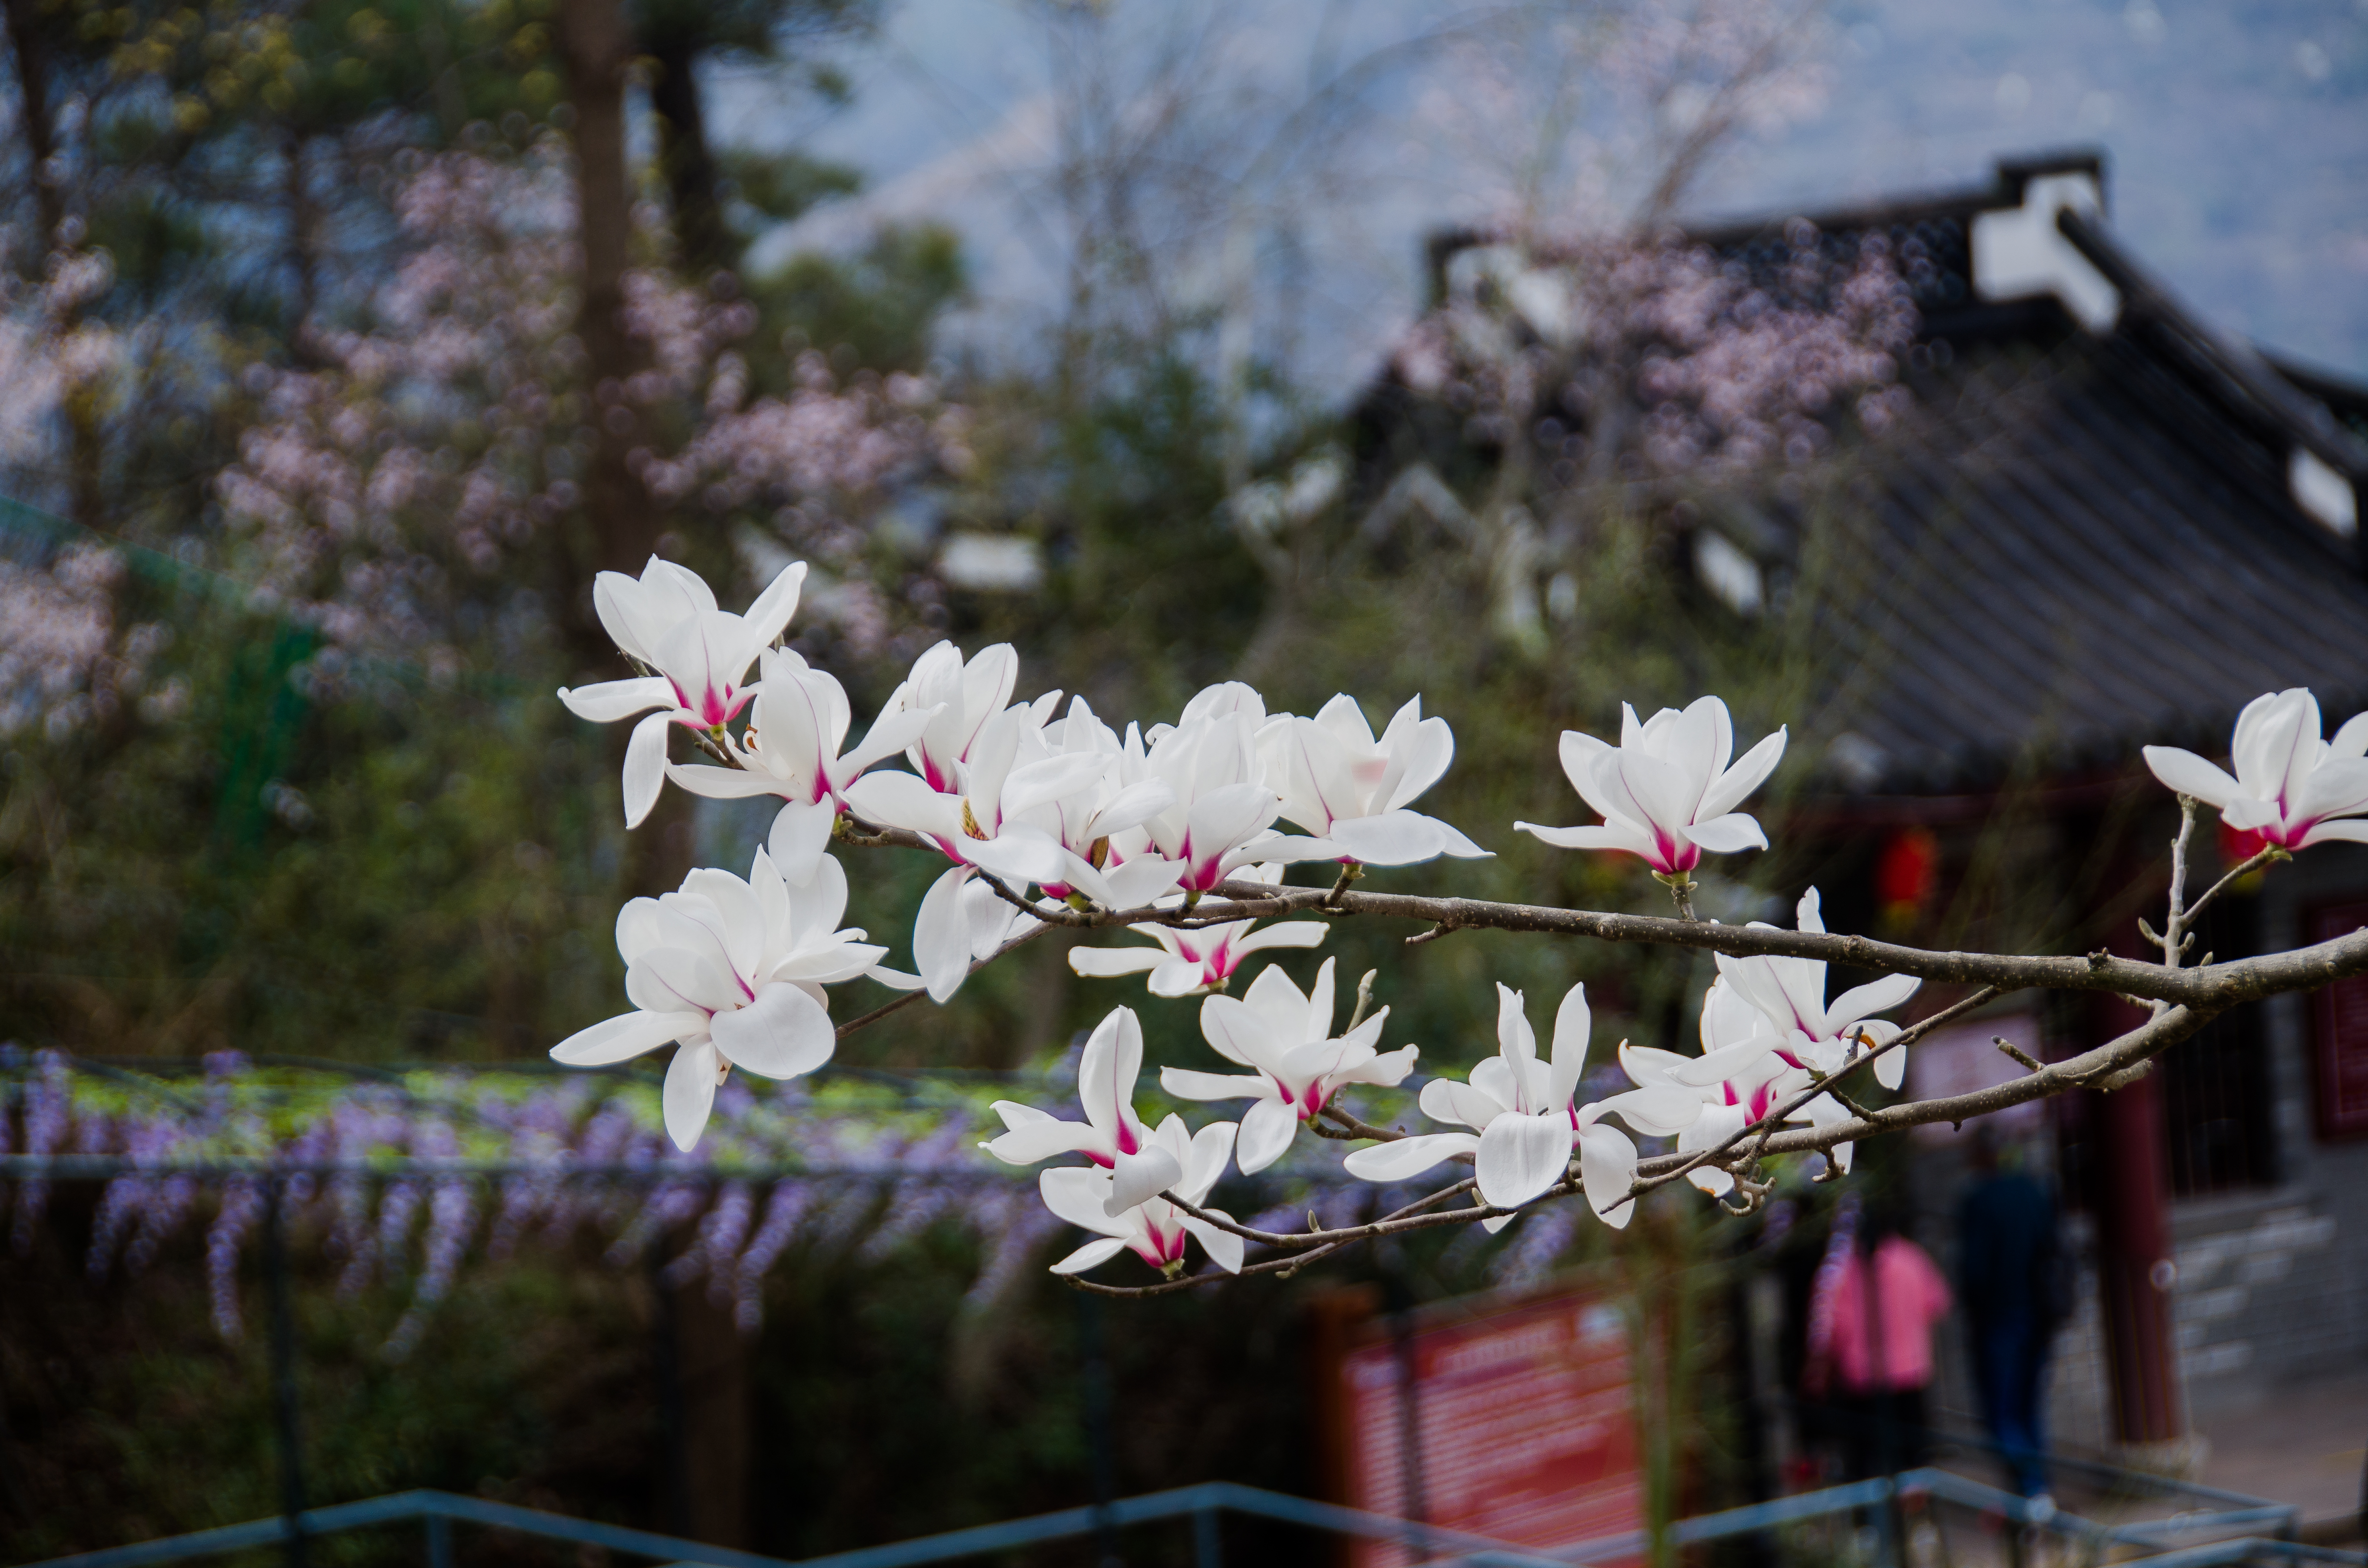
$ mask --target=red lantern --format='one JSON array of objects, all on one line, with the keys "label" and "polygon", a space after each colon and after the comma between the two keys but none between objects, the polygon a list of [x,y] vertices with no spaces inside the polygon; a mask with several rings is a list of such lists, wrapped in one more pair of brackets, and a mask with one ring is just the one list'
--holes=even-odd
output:
[{"label": "red lantern", "polygon": [[1874,870],[1875,893],[1885,916],[1895,922],[1907,919],[1926,909],[1937,891],[1941,852],[1937,838],[1929,828],[1916,826],[1899,829],[1886,840],[1877,857]]}]

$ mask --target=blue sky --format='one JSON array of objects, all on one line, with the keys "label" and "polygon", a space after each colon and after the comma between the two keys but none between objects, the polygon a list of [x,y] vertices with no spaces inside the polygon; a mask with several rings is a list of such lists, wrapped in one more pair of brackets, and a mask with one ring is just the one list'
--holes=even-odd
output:
[{"label": "blue sky", "polygon": [[[1838,0],[1820,51],[1831,87],[1816,115],[1729,148],[1686,204],[1697,215],[1823,206],[1984,179],[1997,155],[2086,143],[2110,154],[2112,222],[2127,242],[2189,301],[2224,327],[2351,378],[2368,380],[2368,0]],[[723,133],[756,145],[796,145],[862,168],[868,194],[773,237],[763,256],[798,245],[852,246],[881,221],[935,217],[962,230],[973,261],[977,305],[953,326],[970,343],[1017,349],[1059,306],[1063,249],[1051,190],[1055,63],[1043,6],[1013,0],[890,0],[881,33],[845,57],[858,90],[848,108],[821,114],[756,74],[730,77],[719,102]],[[1295,284],[1259,331],[1289,331],[1295,369],[1320,391],[1352,387],[1416,302],[1417,242],[1429,228],[1481,214],[1492,185],[1472,148],[1440,130],[1439,108],[1474,97],[1463,56],[1423,43],[1364,94],[1357,156],[1315,183],[1266,191],[1271,230],[1287,233]],[[1448,0],[1275,1],[1215,14],[1201,113],[1254,138],[1326,69],[1479,15]],[[1177,39],[1180,9],[1133,5],[1114,13],[1146,54]],[[1170,220],[1179,257],[1208,239],[1208,224],[1178,204]]]}]

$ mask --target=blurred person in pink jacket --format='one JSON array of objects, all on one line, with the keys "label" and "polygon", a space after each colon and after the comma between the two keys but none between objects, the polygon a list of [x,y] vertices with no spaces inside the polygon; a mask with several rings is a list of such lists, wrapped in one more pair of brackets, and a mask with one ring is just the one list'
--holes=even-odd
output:
[{"label": "blurred person in pink jacket", "polygon": [[1952,1293],[1930,1254],[1902,1233],[1896,1214],[1884,1209],[1870,1216],[1833,1264],[1821,1271],[1812,1319],[1821,1344],[1813,1344],[1807,1372],[1810,1395],[1830,1397],[1849,1479],[1895,1473],[1926,1464],[1929,1453],[1927,1392],[1934,1373],[1932,1327],[1951,1311]]}]

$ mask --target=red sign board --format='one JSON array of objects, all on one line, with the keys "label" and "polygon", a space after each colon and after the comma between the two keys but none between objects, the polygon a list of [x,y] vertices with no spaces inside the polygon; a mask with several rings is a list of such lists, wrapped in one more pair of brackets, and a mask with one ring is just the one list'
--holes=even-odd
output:
[{"label": "red sign board", "polygon": [[[2357,977],[2339,981],[2319,990],[2314,997],[2316,1032],[2317,1121],[2323,1137],[2368,1136],[2368,978]],[[2368,925],[2368,903],[2351,903],[2316,909],[2308,915],[2308,939],[2314,943],[2331,940]]]},{"label": "red sign board", "polygon": [[[1350,1504],[1380,1514],[1410,1517],[1417,1487],[1422,1521],[1536,1548],[1563,1546],[1642,1528],[1643,1498],[1633,1411],[1628,1336],[1620,1311],[1597,1295],[1565,1292],[1417,1326],[1406,1348],[1376,1321],[1380,1335],[1347,1352],[1342,1367]],[[1415,1560],[1403,1547],[1368,1542],[1358,1552],[1359,1568],[1395,1568]],[[1415,1452],[1406,1452],[1410,1398]]]}]

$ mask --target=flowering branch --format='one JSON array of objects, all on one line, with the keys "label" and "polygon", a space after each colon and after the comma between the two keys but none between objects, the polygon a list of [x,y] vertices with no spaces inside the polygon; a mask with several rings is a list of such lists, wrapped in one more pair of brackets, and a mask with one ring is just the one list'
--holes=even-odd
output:
[{"label": "flowering branch", "polygon": [[[1228,1274],[1284,1272],[1375,1236],[1477,1222],[1495,1233],[1538,1205],[1580,1194],[1607,1225],[1626,1226],[1639,1197],[1685,1180],[1742,1213],[1764,1201],[1766,1158],[1818,1153],[1825,1181],[1846,1176],[1857,1139],[2136,1080],[2157,1055],[2240,1003],[2368,972],[2368,929],[2282,954],[2187,965],[2196,917],[2237,878],[2309,843],[2367,838],[2368,714],[2325,741],[2307,692],[2277,693],[2248,707],[2237,730],[2234,776],[2184,752],[2146,754],[2180,804],[2169,893],[2161,960],[1931,950],[1826,930],[1816,889],[1800,899],[1794,929],[1699,919],[1691,900],[1702,858],[1768,847],[1761,824],[1741,809],[1782,758],[1782,727],[1741,751],[1718,698],[1643,718],[1623,706],[1619,743],[1565,731],[1558,747],[1563,772],[1600,824],[1515,826],[1558,848],[1634,854],[1672,894],[1676,918],[1359,891],[1372,869],[1490,854],[1452,824],[1411,809],[1453,757],[1447,722],[1406,702],[1379,737],[1345,693],[1311,717],[1272,713],[1248,685],[1224,682],[1195,695],[1176,722],[1112,729],[1081,699],[1015,701],[1016,652],[931,647],[855,745],[844,688],[780,644],[804,568],[791,565],[738,617],[684,569],[655,560],[638,581],[604,574],[595,598],[641,676],[561,694],[586,719],[641,718],[624,764],[628,824],[646,814],[666,779],[719,798],[773,793],[785,801],[747,878],[695,870],[678,893],[629,903],[617,926],[636,1012],[593,1026],[554,1050],[561,1061],[595,1067],[673,1041],[664,1109],[677,1144],[694,1146],[717,1086],[736,1064],[774,1078],[814,1072],[845,1037],[927,994],[942,1004],[975,971],[1050,929],[1131,928],[1156,946],[1071,950],[1079,975],[1144,974],[1155,997],[1199,996],[1202,1036],[1242,1074],[1163,1068],[1159,1082],[1178,1100],[1247,1102],[1239,1120],[1144,1122],[1132,1106],[1145,1036],[1131,1008],[1113,1009],[1083,1046],[1076,1085],[1083,1120],[1014,1100],[995,1102],[1006,1131],[981,1147],[1012,1165],[1083,1156],[1039,1173],[1046,1209],[1097,1237],[1052,1267],[1071,1279],[1130,1250],[1166,1278],[1145,1288],[1083,1286],[1115,1295],[1162,1293]],[[1418,1108],[1440,1131],[1374,1127],[1339,1102],[1348,1085],[1399,1085],[1414,1073],[1418,1047],[1384,1050],[1370,971],[1338,1028],[1333,959],[1305,989],[1271,964],[1233,995],[1235,970],[1252,950],[1321,945],[1334,918],[1416,922],[1409,944],[1475,928],[1678,947],[1713,955],[1697,1055],[1622,1042],[1618,1067],[1635,1086],[1583,1102],[1577,1095],[1593,1026],[1582,984],[1561,998],[1543,1058],[1520,994],[1500,984],[1497,1056],[1422,1085]],[[1907,1048],[2012,990],[2110,992],[2147,1009],[2144,1025],[2078,1054],[1987,1090],[1870,1108],[1844,1088],[1863,1067],[1885,1091],[1904,1088]],[[1473,1172],[1380,1220],[1287,1233],[1240,1221],[1208,1202],[1228,1165],[1253,1176],[1284,1156],[1301,1127],[1349,1142],[1348,1176],[1395,1187],[1451,1163]],[[837,930],[848,875],[827,846],[916,848],[950,863],[923,900],[912,932],[916,977],[884,969],[862,930]],[[2271,845],[2187,904],[2188,852],[2203,800]],[[823,986],[864,974],[908,994],[832,1028]],[[1928,980],[1971,993],[1907,1027],[1886,1019]],[[723,767],[677,767],[665,756],[671,727],[685,726]],[[1324,885],[1285,886],[1290,864],[1337,865]],[[1827,998],[1833,963],[1881,977]],[[1677,1140],[1674,1153],[1641,1156],[1634,1135]],[[1217,1271],[1185,1272],[1196,1240]],[[873,770],[901,748],[912,772]],[[1289,1255],[1246,1264],[1250,1244]]]}]

